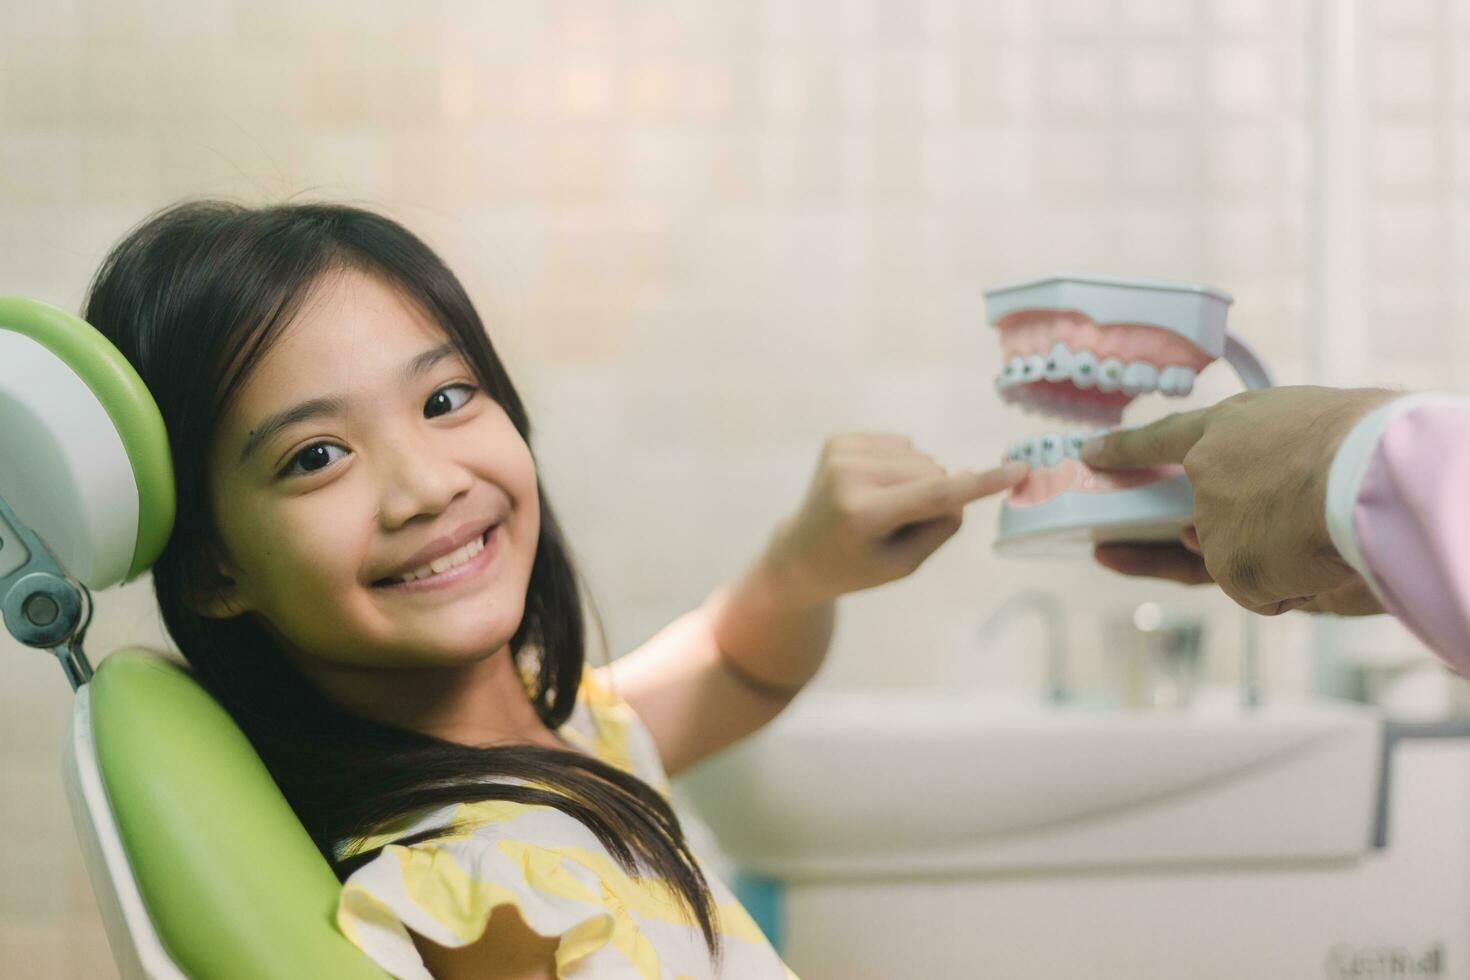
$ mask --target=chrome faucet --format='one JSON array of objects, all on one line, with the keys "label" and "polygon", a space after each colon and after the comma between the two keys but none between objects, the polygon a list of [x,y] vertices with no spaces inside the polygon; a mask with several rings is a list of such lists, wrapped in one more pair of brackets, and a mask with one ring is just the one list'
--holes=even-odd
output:
[{"label": "chrome faucet", "polygon": [[1047,700],[1053,703],[1061,703],[1069,700],[1070,692],[1067,677],[1067,652],[1068,642],[1066,609],[1054,593],[1039,589],[1027,589],[1014,594],[993,611],[981,625],[976,636],[977,643],[983,648],[991,646],[1017,616],[1028,611],[1037,614],[1047,634]]},{"label": "chrome faucet", "polygon": [[1260,633],[1258,615],[1248,610],[1242,609],[1241,702],[1243,710],[1252,711],[1260,707],[1262,700],[1259,642]]}]

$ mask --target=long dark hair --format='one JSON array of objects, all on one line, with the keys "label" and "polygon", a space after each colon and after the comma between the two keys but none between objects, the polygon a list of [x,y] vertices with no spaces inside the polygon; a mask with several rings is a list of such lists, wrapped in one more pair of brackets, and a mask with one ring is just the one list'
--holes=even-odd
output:
[{"label": "long dark hair", "polygon": [[[551,806],[582,822],[629,873],[651,872],[671,885],[699,921],[712,956],[719,957],[714,902],[673,810],[660,794],[635,776],[581,753],[531,746],[471,747],[361,717],[328,700],[288,659],[252,614],[224,620],[201,616],[189,601],[210,573],[207,551],[217,538],[210,512],[206,449],[224,408],[324,273],[348,266],[376,276],[416,302],[442,328],[530,446],[531,428],[524,407],[461,283],[427,245],[391,218],[337,204],[301,203],[252,208],[223,201],[194,201],[168,207],[132,230],[107,256],[90,286],[83,316],[126,355],[157,401],[167,428],[176,474],[177,508],[173,533],[151,573],[163,621],[196,675],[243,729],[324,857],[342,881],[380,848],[339,859],[338,846],[384,832],[413,813],[448,804],[498,799]],[[547,727],[557,729],[571,714],[584,667],[584,624],[577,573],[539,477],[540,531],[522,620],[509,645],[518,667],[537,676],[530,696]],[[401,844],[431,839],[450,829],[444,826],[397,840]]]}]

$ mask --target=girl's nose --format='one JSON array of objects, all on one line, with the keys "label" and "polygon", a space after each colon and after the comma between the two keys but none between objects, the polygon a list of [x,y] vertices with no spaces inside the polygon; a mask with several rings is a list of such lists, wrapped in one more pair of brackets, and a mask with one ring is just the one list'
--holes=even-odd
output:
[{"label": "girl's nose", "polygon": [[382,482],[380,512],[383,523],[390,527],[397,527],[422,514],[435,515],[446,509],[454,499],[470,489],[473,479],[468,467],[431,441],[421,436],[409,438],[385,453],[379,478]]}]

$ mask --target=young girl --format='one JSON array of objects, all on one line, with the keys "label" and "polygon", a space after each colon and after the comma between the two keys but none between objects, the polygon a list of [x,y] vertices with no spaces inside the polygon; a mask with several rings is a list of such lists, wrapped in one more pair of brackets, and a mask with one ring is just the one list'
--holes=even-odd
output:
[{"label": "young girl", "polygon": [[850,435],[828,441],[807,497],[742,576],[613,665],[584,670],[584,624],[577,575],[535,467],[527,413],[460,283],[425,244],[395,222],[363,210],[315,203],[258,208],[206,201],[170,207],[131,232],[105,260],[89,292],[84,316],[127,356],[155,397],[168,428],[177,481],[177,523],[152,574],[165,625],[198,676],[240,724],[344,886],[336,920],[347,936],[396,977],[785,977],[791,975],[729,890],[702,871],[669,804],[667,777],[767,723],[815,673],[829,644],[836,596],[906,576],[960,527],[963,505],[1016,483],[1023,468],[950,474],[897,435]]}]

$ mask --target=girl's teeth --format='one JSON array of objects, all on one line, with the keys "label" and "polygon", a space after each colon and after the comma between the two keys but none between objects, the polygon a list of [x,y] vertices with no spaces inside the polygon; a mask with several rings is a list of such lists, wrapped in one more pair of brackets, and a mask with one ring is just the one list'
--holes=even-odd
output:
[{"label": "girl's teeth", "polygon": [[483,536],[473,540],[460,549],[400,577],[402,582],[410,582],[440,573],[469,561],[484,548]]}]

